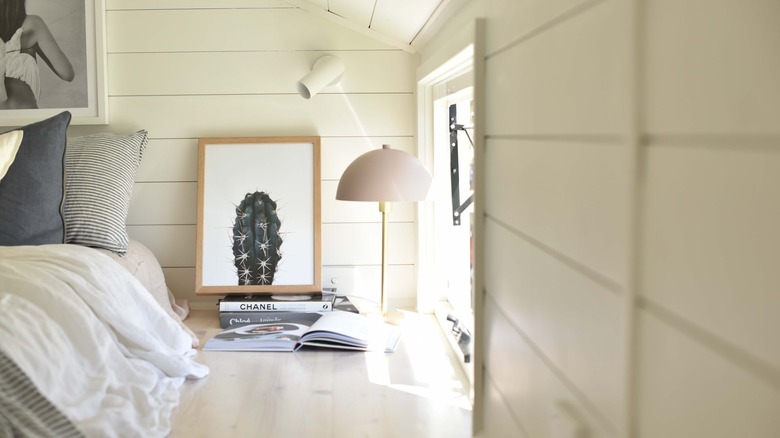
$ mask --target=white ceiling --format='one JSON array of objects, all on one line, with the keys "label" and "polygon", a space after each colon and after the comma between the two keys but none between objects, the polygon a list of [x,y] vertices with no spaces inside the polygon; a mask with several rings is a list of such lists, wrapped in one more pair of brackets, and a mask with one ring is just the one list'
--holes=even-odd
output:
[{"label": "white ceiling", "polygon": [[401,49],[413,52],[415,41],[426,29],[428,25],[450,0],[285,0],[286,2],[376,38]]}]

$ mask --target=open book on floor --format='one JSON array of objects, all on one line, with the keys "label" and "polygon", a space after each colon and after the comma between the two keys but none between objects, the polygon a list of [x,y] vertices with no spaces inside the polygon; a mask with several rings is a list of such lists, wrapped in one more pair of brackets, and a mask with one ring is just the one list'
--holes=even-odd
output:
[{"label": "open book on floor", "polygon": [[284,319],[284,321],[233,326],[221,332],[207,341],[203,348],[204,351],[295,351],[305,346],[367,351],[394,352],[401,333],[398,327],[364,315],[341,311],[317,313],[299,313]]}]

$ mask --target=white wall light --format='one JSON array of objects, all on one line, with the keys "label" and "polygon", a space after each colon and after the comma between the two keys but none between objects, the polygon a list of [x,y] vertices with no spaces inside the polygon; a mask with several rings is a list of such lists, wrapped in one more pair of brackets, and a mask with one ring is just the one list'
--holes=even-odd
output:
[{"label": "white wall light", "polygon": [[325,55],[317,59],[312,67],[312,71],[297,82],[297,90],[300,95],[306,99],[309,99],[321,91],[324,87],[334,85],[339,82],[344,72],[344,65],[337,57],[330,55]]}]

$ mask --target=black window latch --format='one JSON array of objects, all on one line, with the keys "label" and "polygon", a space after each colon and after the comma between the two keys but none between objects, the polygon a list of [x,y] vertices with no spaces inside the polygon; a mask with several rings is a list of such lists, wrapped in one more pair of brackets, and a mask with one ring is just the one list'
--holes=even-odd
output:
[{"label": "black window latch", "polygon": [[460,327],[460,319],[448,313],[447,320],[453,323],[453,326],[451,332],[456,339],[457,343],[463,354],[465,363],[470,363],[471,353],[471,335],[468,329]]}]

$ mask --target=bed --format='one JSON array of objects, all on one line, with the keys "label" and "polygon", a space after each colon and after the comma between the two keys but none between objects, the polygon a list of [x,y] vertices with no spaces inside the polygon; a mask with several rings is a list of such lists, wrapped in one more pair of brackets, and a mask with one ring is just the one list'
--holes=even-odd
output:
[{"label": "bed", "polygon": [[186,303],[176,301],[167,286],[159,262],[146,246],[128,237],[125,225],[135,174],[148,139],[144,130],[129,134],[103,133],[67,139],[70,114],[65,112],[42,121],[0,135],[0,436],[86,436],[90,437],[135,436],[152,437],[168,435],[181,388],[187,380],[206,378],[209,369],[194,359],[198,338],[182,323],[187,314]]}]

